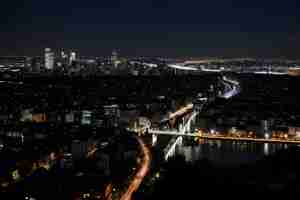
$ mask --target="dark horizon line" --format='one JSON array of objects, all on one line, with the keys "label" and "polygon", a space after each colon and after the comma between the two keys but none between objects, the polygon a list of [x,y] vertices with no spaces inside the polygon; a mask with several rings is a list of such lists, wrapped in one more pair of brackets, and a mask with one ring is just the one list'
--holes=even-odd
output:
[{"label": "dark horizon line", "polygon": [[[287,56],[276,57],[276,56],[270,57],[272,56],[196,56],[192,55],[188,56],[182,55],[183,56],[178,56],[172,55],[174,56],[168,55],[122,55],[122,54],[118,56],[120,57],[131,58],[135,57],[139,57],[158,58],[179,59],[187,59],[185,60],[192,59],[217,59],[232,60],[236,59],[253,60],[283,60],[300,61],[300,57],[298,58],[290,58]],[[43,57],[43,55],[21,55],[13,54],[15,55],[9,54],[11,55],[0,55],[0,58],[7,57]],[[93,55],[87,55],[79,54],[78,57],[92,57],[96,58],[107,57],[111,56],[111,54]]]},{"label": "dark horizon line", "polygon": [[[79,57],[104,57],[111,56],[113,51],[116,50],[119,54],[120,57],[160,57],[164,58],[183,59],[244,59],[267,60],[300,60],[300,56],[290,55],[284,55],[280,56],[272,55],[267,55],[263,56],[263,55],[258,56],[254,54],[253,56],[247,55],[222,55],[219,53],[217,53],[221,55],[202,55],[205,53],[200,52],[197,56],[196,53],[192,53],[188,56],[187,53],[175,53],[170,51],[168,55],[168,50],[165,48],[157,48],[160,49],[166,49],[165,53],[161,53],[161,55],[155,55],[155,51],[146,53],[142,52],[143,51],[134,53],[131,51],[126,50],[126,48],[108,48],[99,50],[97,54],[93,53],[81,53],[80,48],[64,48],[47,47],[43,48],[30,48],[31,51],[26,52],[26,50],[23,51],[23,53],[11,53],[8,51],[4,53],[5,50],[0,51],[0,57],[43,57],[44,51],[45,48],[51,48],[58,56],[62,49],[65,53],[76,52]],[[141,48],[144,50],[149,50],[154,48]],[[88,52],[86,49],[81,52]],[[15,50],[10,52],[16,52]],[[135,48],[138,50],[139,48]],[[39,50],[40,51],[34,51]]]}]

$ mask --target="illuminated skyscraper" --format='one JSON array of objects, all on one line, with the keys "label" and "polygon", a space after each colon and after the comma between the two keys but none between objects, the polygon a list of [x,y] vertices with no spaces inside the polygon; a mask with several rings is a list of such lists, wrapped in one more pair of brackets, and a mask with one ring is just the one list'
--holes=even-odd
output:
[{"label": "illuminated skyscraper", "polygon": [[61,51],[61,57],[62,59],[66,59],[68,57],[67,54],[66,55],[64,51]]},{"label": "illuminated skyscraper", "polygon": [[70,64],[69,62],[70,66],[73,62],[74,61],[76,60],[76,53],[75,52],[71,52],[69,59]]},{"label": "illuminated skyscraper", "polygon": [[111,62],[116,68],[119,63],[118,58],[118,54],[116,50],[115,49],[112,53],[111,60]]},{"label": "illuminated skyscraper", "polygon": [[45,48],[45,68],[48,70],[52,70],[54,67],[54,52],[51,52],[53,51],[49,48]]},{"label": "illuminated skyscraper", "polygon": [[87,125],[91,124],[91,122],[92,112],[90,111],[85,110],[83,111],[82,112],[81,124],[83,125]]},{"label": "illuminated skyscraper", "polygon": [[106,125],[107,127],[118,126],[118,124],[120,117],[120,110],[118,105],[108,105],[103,107],[104,109],[104,117],[105,117],[107,121]]},{"label": "illuminated skyscraper", "polygon": [[118,54],[116,50],[115,49],[112,53],[111,61],[114,61],[118,59]]}]

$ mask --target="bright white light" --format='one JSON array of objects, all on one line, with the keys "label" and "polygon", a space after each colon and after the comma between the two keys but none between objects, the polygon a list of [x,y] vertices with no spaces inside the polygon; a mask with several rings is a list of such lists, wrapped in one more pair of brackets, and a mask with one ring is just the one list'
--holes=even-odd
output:
[{"label": "bright white light", "polygon": [[210,131],[211,134],[214,134],[215,132],[214,128],[213,130],[212,128]]},{"label": "bright white light", "polygon": [[220,72],[223,70],[217,69],[208,69],[203,66],[201,66],[201,70],[207,72]]},{"label": "bright white light", "polygon": [[269,144],[268,143],[264,143],[264,155],[267,156],[269,155]]},{"label": "bright white light", "polygon": [[270,136],[267,132],[265,135],[265,139],[269,139],[270,137]]},{"label": "bright white light", "polygon": [[288,73],[280,72],[276,72],[272,71],[274,72],[270,71],[271,72],[267,71],[257,71],[253,73],[256,74],[265,74],[280,75],[285,75]]},{"label": "bright white light", "polygon": [[50,160],[55,160],[56,158],[56,156],[54,152],[51,152],[50,157],[49,155]]},{"label": "bright white light", "polygon": [[171,64],[167,66],[169,66],[169,67],[182,70],[197,71],[199,70],[193,67],[180,66],[180,65]]}]

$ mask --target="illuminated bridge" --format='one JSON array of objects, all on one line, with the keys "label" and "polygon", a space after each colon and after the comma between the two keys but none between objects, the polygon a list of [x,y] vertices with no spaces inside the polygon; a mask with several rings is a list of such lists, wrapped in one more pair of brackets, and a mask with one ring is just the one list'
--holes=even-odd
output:
[{"label": "illuminated bridge", "polygon": [[[199,112],[201,112],[202,108],[198,112],[194,111],[194,105],[191,103],[173,113],[169,114],[169,115],[160,121],[160,123],[168,122],[173,119],[184,116],[183,118],[183,122],[179,124],[179,131],[173,131],[155,130],[148,126],[141,128],[137,130],[131,130],[140,134],[152,134],[152,146],[156,145],[159,135],[165,135],[174,136],[169,142],[167,146],[163,149],[164,155],[164,159],[167,160],[171,157],[175,155],[176,147],[182,145],[183,137],[198,137],[200,136],[191,132],[191,125],[195,120]],[[225,90],[223,95],[219,97],[228,99],[234,96],[239,93],[239,82],[229,79],[224,76],[222,81],[225,86]],[[207,138],[203,137],[203,139],[210,139],[208,135]],[[191,115],[184,115],[191,112]],[[212,139],[223,139],[221,138],[214,138]],[[228,139],[230,138],[225,138]]]},{"label": "illuminated bridge", "polygon": [[[176,152],[176,146],[180,146],[182,145],[183,137],[181,136],[185,136],[185,133],[191,131],[191,123],[195,121],[195,119],[198,114],[198,112],[193,112],[193,113],[189,118],[185,124],[180,126],[179,128],[179,132],[172,132],[173,136],[178,136],[173,138],[172,139],[168,144],[167,147],[163,150],[164,154],[164,159],[167,161],[169,158],[174,156]],[[148,130],[148,134],[152,134],[152,141],[156,141],[157,139],[157,135],[160,135],[158,134],[153,134],[153,130],[149,129],[151,130]],[[156,132],[155,130],[154,132]],[[159,132],[158,130],[157,132]],[[154,146],[154,143],[153,144]]]}]

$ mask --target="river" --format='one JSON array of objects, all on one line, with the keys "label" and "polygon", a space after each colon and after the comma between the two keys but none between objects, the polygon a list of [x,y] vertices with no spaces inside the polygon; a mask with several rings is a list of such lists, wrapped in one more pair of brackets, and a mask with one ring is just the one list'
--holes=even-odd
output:
[{"label": "river", "polygon": [[[258,133],[262,131],[262,120],[267,119],[268,127],[268,131],[277,130],[284,126],[297,126],[300,118],[299,100],[300,98],[298,90],[299,80],[292,77],[262,76],[245,75],[238,78],[242,86],[242,92],[233,98],[207,110],[203,116],[196,117],[196,122],[192,126],[192,132],[197,128],[203,128],[208,130],[213,129],[219,129],[220,132],[226,132],[229,128],[235,126],[243,130],[251,130]],[[274,144],[252,143],[228,141],[224,141],[204,140],[200,142],[188,142],[194,139],[184,139],[184,144],[176,149],[176,154],[184,156],[187,162],[194,162],[200,159],[207,158],[217,165],[228,166],[253,163],[258,160],[262,159],[266,156],[270,156],[280,150],[286,149],[294,145],[280,144]]]},{"label": "river", "polygon": [[234,166],[244,164],[250,164],[258,160],[262,159],[266,156],[270,156],[280,150],[286,149],[292,145],[282,144],[252,143],[242,142],[226,141],[208,140],[204,140],[197,144],[190,144],[193,142],[184,142],[183,146],[178,146],[176,150],[176,155],[184,156],[186,162],[190,162],[193,163],[198,160],[202,159],[206,159],[210,160],[214,164],[220,166]]}]

